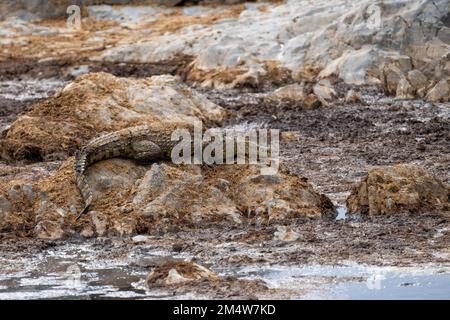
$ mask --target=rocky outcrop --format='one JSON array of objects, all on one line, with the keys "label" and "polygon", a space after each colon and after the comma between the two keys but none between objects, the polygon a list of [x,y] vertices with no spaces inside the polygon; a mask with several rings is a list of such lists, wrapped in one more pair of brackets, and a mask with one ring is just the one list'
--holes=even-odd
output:
[{"label": "rocky outcrop", "polygon": [[[199,25],[194,29],[186,27],[133,44],[125,40],[102,54],[101,59],[109,61],[157,61],[182,53],[196,57],[189,68],[188,78],[208,86],[257,86],[267,82],[274,82],[275,76],[274,70],[287,72],[287,79],[299,81],[318,81],[323,78],[336,77],[349,84],[383,84],[387,92],[406,98],[425,95],[426,91],[431,89],[433,82],[449,76],[449,43],[447,38],[449,27],[446,17],[449,5],[449,0],[396,2],[389,3],[368,1],[350,2],[336,0],[324,2],[293,1],[267,6],[247,6],[239,15],[217,23]],[[414,78],[418,72],[425,76],[417,84]]]},{"label": "rocky outcrop", "polygon": [[445,212],[450,212],[450,191],[449,187],[440,181],[429,172],[419,166],[402,164],[393,166],[374,168],[370,170],[365,178],[354,188],[347,200],[347,206],[349,213],[360,213],[372,215],[387,214],[395,214],[404,212],[415,213],[424,213],[432,211]]},{"label": "rocky outcrop", "polygon": [[92,211],[87,214],[78,222],[73,221],[83,204],[74,180],[73,158],[69,158],[53,175],[34,182],[23,180],[14,180],[1,186],[0,191],[0,230],[14,231],[16,227],[29,235],[47,239],[56,239],[74,234],[80,234],[86,237],[111,235],[128,236],[139,232],[154,231],[157,224],[160,231],[179,225],[186,227],[206,227],[211,223],[223,223],[238,227],[247,221],[259,223],[286,223],[298,217],[317,218],[334,215],[334,207],[330,200],[317,192],[302,178],[284,173],[268,176],[261,175],[259,167],[246,165],[220,165],[210,168],[191,165],[181,166],[163,162],[150,165],[139,165],[130,160],[114,159],[99,162],[88,168],[87,177],[94,196]]},{"label": "rocky outcrop", "polygon": [[[449,0],[422,0],[385,2],[368,0],[352,2],[342,0],[324,1],[290,0],[282,2],[260,2],[228,6],[202,6],[169,8],[161,6],[141,6],[131,9],[121,6],[88,6],[85,13],[90,17],[82,21],[82,30],[78,33],[53,24],[29,24],[17,19],[1,24],[2,43],[13,44],[12,48],[0,53],[0,57],[9,57],[13,51],[15,56],[47,59],[80,56],[102,63],[155,63],[175,60],[179,57],[190,57],[179,70],[190,81],[213,87],[258,87],[267,84],[283,85],[302,81],[315,83],[328,78],[337,79],[353,85],[382,85],[387,93],[406,99],[417,97],[426,97],[431,101],[448,101],[444,80],[450,77],[450,51],[448,14]],[[318,86],[317,95],[325,94],[324,100],[333,95],[329,89]],[[29,47],[23,48],[30,34],[36,36]]]},{"label": "rocky outcrop", "polygon": [[224,110],[171,76],[156,76],[145,79],[136,79],[120,78],[104,73],[96,73],[82,76],[67,86],[60,92],[48,100],[33,106],[31,110],[19,117],[3,135],[0,141],[1,151],[1,157],[8,159],[24,159],[39,160],[64,159],[71,154],[84,143],[99,133],[113,131],[130,126],[142,124],[157,126],[180,126],[200,120],[207,125],[223,121],[226,115]]}]

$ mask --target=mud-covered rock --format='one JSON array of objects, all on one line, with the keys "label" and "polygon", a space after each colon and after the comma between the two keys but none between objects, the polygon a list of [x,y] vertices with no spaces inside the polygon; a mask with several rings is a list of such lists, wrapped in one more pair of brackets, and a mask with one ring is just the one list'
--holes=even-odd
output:
[{"label": "mud-covered rock", "polygon": [[269,95],[269,99],[275,101],[280,100],[284,100],[292,102],[302,102],[305,98],[304,88],[302,85],[298,84],[290,84],[277,89],[274,91]]},{"label": "mud-covered rock", "polygon": [[266,294],[270,291],[262,281],[258,280],[253,280],[241,279],[229,276],[221,276],[207,268],[196,263],[188,261],[183,261],[162,257],[163,263],[158,263],[146,278],[146,285],[149,290],[169,290],[172,292],[180,294],[188,294],[194,290],[206,296],[213,297],[233,297],[245,295],[249,298],[252,298]]},{"label": "mud-covered rock", "polygon": [[[155,226],[158,225],[158,231],[177,226],[190,227],[207,226],[211,223],[222,223],[239,226],[247,219],[261,223],[288,222],[298,217],[318,218],[333,215],[335,211],[332,203],[327,197],[315,191],[306,179],[281,172],[275,175],[266,176],[261,174],[259,166],[241,165],[220,165],[212,167],[204,167],[192,165],[176,165],[166,162],[149,165],[137,164],[130,160],[120,159],[112,159],[98,162],[88,168],[86,174],[93,196],[91,211],[78,221],[74,219],[83,206],[81,195],[75,183],[73,168],[73,158],[69,158],[58,170],[51,175],[33,182],[25,181],[13,181],[2,186],[0,192],[2,199],[2,212],[8,212],[0,222],[0,230],[11,230],[13,226],[19,226],[31,234],[42,238],[55,239],[64,235],[78,233],[86,237],[115,235],[120,236],[129,236],[137,233],[156,232]],[[23,189],[23,185],[30,185],[35,195],[29,199]],[[8,193],[12,188],[18,194],[12,198]]]},{"label": "mud-covered rock", "polygon": [[297,215],[312,217],[319,217],[333,214],[335,208],[326,197],[315,192],[307,182],[298,177],[280,173],[268,176],[261,175],[259,167],[253,166],[219,166],[213,169],[201,169],[197,165],[189,168],[179,168],[163,164],[154,164],[142,180],[133,202],[139,209],[142,215],[161,219],[186,219],[190,222],[199,223],[208,219],[213,220],[221,217],[239,224],[245,216],[254,216],[259,222],[276,221],[284,220]]},{"label": "mud-covered rock", "polygon": [[438,82],[428,93],[426,96],[426,100],[434,102],[442,102],[449,101],[450,99],[450,78],[446,78],[448,79],[443,79]]},{"label": "mud-covered rock", "polygon": [[395,214],[404,212],[415,213],[424,213],[432,211],[447,212],[450,210],[450,202],[449,204],[450,191],[449,187],[435,177],[429,172],[419,166],[402,164],[393,166],[374,168],[370,170],[365,178],[353,189],[351,194],[347,199],[347,208],[350,213],[360,213],[372,215],[387,214]]},{"label": "mud-covered rock", "polygon": [[3,133],[0,141],[1,157],[8,159],[22,159],[37,160],[64,159],[87,141],[99,133],[112,131],[135,125],[144,124],[164,127],[171,126],[175,127],[190,124],[196,120],[200,120],[207,124],[221,122],[227,114],[224,110],[171,76],[156,76],[145,79],[137,79],[119,78],[107,73],[96,73],[84,75],[65,87],[62,91],[45,101],[34,105],[31,109],[16,120],[7,131]]},{"label": "mud-covered rock", "polygon": [[296,241],[300,237],[299,233],[296,232],[290,228],[285,226],[278,226],[276,232],[274,232],[274,240],[284,241],[285,242],[289,242]]},{"label": "mud-covered rock", "polygon": [[363,100],[360,94],[354,90],[349,90],[346,94],[345,98],[345,102],[348,103],[361,103]]},{"label": "mud-covered rock", "polygon": [[62,230],[61,221],[40,221],[36,226],[34,230],[34,231],[36,238],[40,239],[53,240],[58,240],[64,237],[64,231]]},{"label": "mud-covered rock", "polygon": [[407,79],[417,93],[422,97],[424,97],[420,95],[423,94],[429,85],[427,79],[424,74],[420,71],[416,69],[412,70],[410,70],[407,75]]},{"label": "mud-covered rock", "polygon": [[330,81],[326,79],[322,79],[324,80],[321,80],[314,86],[313,91],[315,95],[316,95],[323,105],[327,105],[332,101],[336,99],[337,95],[337,94],[332,85]]},{"label": "mud-covered rock", "polygon": [[192,262],[184,261],[170,260],[165,263],[157,267],[149,273],[146,280],[147,286],[150,288],[173,285],[206,279],[207,280],[213,280],[218,278],[218,275],[214,272],[202,266]]}]

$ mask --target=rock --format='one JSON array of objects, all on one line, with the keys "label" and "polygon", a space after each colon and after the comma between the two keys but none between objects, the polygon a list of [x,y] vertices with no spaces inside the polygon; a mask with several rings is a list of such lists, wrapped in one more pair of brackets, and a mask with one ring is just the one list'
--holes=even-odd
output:
[{"label": "rock", "polygon": [[349,90],[346,95],[345,100],[346,103],[360,103],[362,102],[362,98],[360,94],[357,92],[353,90]]},{"label": "rock", "polygon": [[433,211],[440,211],[442,212],[450,210],[449,195],[449,187],[445,185],[430,173],[421,167],[414,165],[401,164],[401,165],[390,166],[370,169],[366,177],[353,189],[351,194],[347,199],[347,207],[349,213],[360,213],[372,215],[387,214],[395,214],[403,212],[418,213],[423,213]]},{"label": "rock", "polygon": [[198,166],[186,166],[182,168],[165,164],[154,164],[151,169],[142,180],[141,184],[138,188],[138,192],[133,200],[133,202],[138,208],[142,215],[158,220],[177,220],[186,219],[192,223],[197,223],[211,218],[220,216],[224,217],[228,217],[233,221],[240,222],[239,217],[239,213],[232,200],[227,197],[223,192],[204,181],[204,177],[200,172]]},{"label": "rock", "polygon": [[[2,196],[0,204],[3,216],[5,212],[12,218],[2,224],[1,228],[12,223],[25,225],[31,230],[35,227],[35,235],[44,238],[56,239],[64,234],[73,233],[73,226],[85,237],[112,235],[130,236],[143,230],[154,230],[156,225],[161,230],[177,226],[199,226],[206,227],[211,223],[220,223],[240,225],[244,220],[249,219],[259,223],[272,223],[276,221],[288,221],[293,218],[305,216],[315,218],[334,214],[334,206],[328,198],[316,192],[304,178],[280,172],[273,175],[261,175],[261,166],[251,165],[219,165],[212,167],[206,167],[195,165],[176,165],[167,162],[155,163],[151,165],[138,165],[132,161],[118,158],[101,161],[89,167],[86,176],[94,196],[90,212],[76,222],[72,221],[84,205],[75,182],[73,167],[75,160],[71,157],[54,173],[29,183],[22,181],[13,181],[0,186],[0,194],[8,194],[12,189],[16,198]],[[32,190],[35,195],[28,200],[22,191],[27,184],[25,190]],[[18,209],[23,213],[17,214]]]},{"label": "rock", "polygon": [[213,280],[218,278],[218,275],[214,272],[204,267],[192,262],[180,261],[169,261],[163,265],[155,268],[148,276],[146,280],[147,286],[150,288],[162,287],[167,286],[202,280]]},{"label": "rock", "polygon": [[108,224],[106,218],[99,215],[99,213],[95,211],[92,211],[88,214],[90,214],[92,220],[93,226],[94,224],[95,231],[98,236],[104,236],[106,233]]},{"label": "rock", "polygon": [[398,83],[397,86],[396,93],[396,97],[400,99],[413,99],[415,95],[415,91],[413,86],[405,79],[407,78],[402,77]]},{"label": "rock", "polygon": [[84,74],[90,73],[89,72],[90,70],[88,65],[80,65],[78,66],[77,66],[69,68],[68,73],[71,77],[76,78]]},{"label": "rock", "polygon": [[290,242],[298,240],[300,236],[297,232],[293,231],[292,229],[285,226],[279,226],[274,234],[274,240],[277,240],[286,242]]},{"label": "rock", "polygon": [[416,69],[412,70],[410,70],[407,75],[407,79],[416,91],[422,91],[428,87],[428,82],[426,76],[420,71]]},{"label": "rock", "polygon": [[383,67],[383,85],[386,92],[392,94],[396,94],[397,90],[397,87],[399,83],[402,79],[406,79],[403,73],[400,69],[400,68],[392,64],[389,64]]},{"label": "rock", "polygon": [[10,201],[5,197],[0,194],[0,221],[3,220],[4,217],[12,211],[12,206]]},{"label": "rock", "polygon": [[133,243],[139,244],[142,243],[146,243],[150,242],[151,238],[151,237],[144,235],[137,235],[132,238]]},{"label": "rock", "polygon": [[0,140],[1,152],[0,156],[9,159],[28,159],[37,160],[59,158],[66,156],[99,133],[117,130],[130,126],[142,124],[150,124],[157,128],[158,126],[175,128],[185,125],[190,125],[197,120],[203,121],[206,125],[220,122],[225,118],[226,112],[220,107],[211,102],[201,95],[180,82],[172,76],[156,76],[144,79],[120,78],[104,73],[95,73],[81,76],[53,97],[35,105],[27,112],[18,118],[7,131],[4,139]]},{"label": "rock", "polygon": [[172,251],[175,252],[179,253],[179,252],[183,251],[183,244],[177,243],[179,244],[173,244],[172,247]]},{"label": "rock", "polygon": [[[328,199],[314,191],[310,185],[297,177],[279,173],[273,176],[262,176],[258,166],[217,166],[214,170],[214,175],[210,176],[209,170],[199,171],[199,166],[188,166],[183,168],[162,164],[154,164],[143,179],[133,202],[138,208],[142,215],[158,220],[180,221],[184,220],[194,223],[205,222],[209,219],[216,221],[220,217],[239,224],[242,220],[242,215],[250,212],[257,215],[259,221],[283,220],[296,215],[304,215],[312,217],[318,217],[334,213],[334,207]],[[214,177],[220,177],[228,182],[228,188],[216,188],[217,183]]]},{"label": "rock", "polygon": [[300,139],[300,133],[297,131],[284,131],[280,133],[280,139],[283,141],[299,141]]},{"label": "rock", "polygon": [[327,105],[331,102],[337,98],[337,95],[330,81],[326,79],[323,79],[318,82],[313,88],[313,92],[322,103],[323,105]]},{"label": "rock", "polygon": [[93,230],[92,226],[88,225],[90,226],[87,226],[82,230],[81,235],[86,238],[90,238],[94,236],[95,235],[95,231]]},{"label": "rock", "polygon": [[322,103],[318,98],[317,96],[313,94],[308,94],[310,95],[307,95],[303,102],[303,105],[305,109],[315,109],[321,106],[322,104]]},{"label": "rock", "polygon": [[302,85],[298,84],[292,84],[277,89],[268,96],[272,100],[285,100],[293,102],[302,102],[305,98],[304,89]]},{"label": "rock", "polygon": [[126,190],[131,189],[134,185],[136,180],[142,177],[145,173],[147,169],[145,166],[140,166],[131,160],[116,158],[96,163],[88,168],[87,177],[94,199],[100,199],[105,197],[109,194],[114,194],[117,200],[126,197]]},{"label": "rock", "polygon": [[443,79],[438,82],[427,94],[425,98],[427,101],[434,102],[442,102],[449,101],[450,99],[450,78],[446,78],[448,79]]},{"label": "rock", "polygon": [[[188,54],[195,57],[189,69],[188,78],[212,86],[221,84],[241,85],[245,83],[252,86],[277,80],[266,67],[268,60],[291,73],[296,80],[317,81],[324,77],[336,76],[347,83],[359,85],[379,83],[383,78],[377,67],[386,62],[393,62],[402,73],[406,74],[411,69],[412,61],[423,70],[432,68],[439,53],[448,51],[448,42],[441,40],[448,38],[446,28],[442,26],[447,11],[448,1],[442,0],[434,5],[432,1],[422,1],[416,0],[409,2],[407,7],[394,4],[375,4],[370,0],[360,1],[356,4],[337,0],[324,4],[318,12],[315,3],[304,0],[265,5],[266,10],[258,10],[258,6],[248,6],[237,15],[230,14],[226,19],[214,24],[198,25],[195,30],[187,28],[156,36],[132,45],[128,43],[114,47],[103,53],[102,59],[116,61],[156,61],[182,54]],[[242,77],[251,80],[239,81],[234,80]],[[391,92],[395,94],[397,85],[393,85]],[[427,78],[436,76],[427,74]]]},{"label": "rock", "polygon": [[53,240],[57,240],[61,239],[64,235],[64,232],[61,226],[61,222],[55,221],[40,221],[36,226],[34,230],[35,236],[40,239]]},{"label": "rock", "polygon": [[[67,46],[67,31],[64,26],[46,27],[24,21],[13,26],[8,22],[0,23],[2,43],[21,42],[27,43],[28,39],[23,35],[38,34],[51,34],[55,36],[50,44],[45,37],[34,39],[30,45],[23,44],[14,50],[14,57],[27,58],[55,59],[68,56],[84,57],[102,62],[127,63],[160,63],[170,61],[181,62],[180,71],[187,79],[205,86],[220,87],[263,86],[268,84],[283,85],[293,80],[313,83],[325,78],[334,78],[353,85],[371,85],[383,83],[385,78],[381,65],[394,64],[405,77],[412,67],[423,73],[429,83],[436,82],[449,75],[448,53],[449,49],[449,29],[447,24],[448,0],[411,0],[405,5],[364,0],[354,3],[342,0],[334,0],[322,4],[319,11],[315,2],[306,0],[246,4],[228,7],[220,6],[190,6],[175,9],[155,6],[159,1],[148,0],[131,9],[120,6],[92,6],[83,11],[83,15],[89,14],[91,19],[114,21],[110,27],[102,25],[102,34],[85,27],[83,39],[75,37],[69,40],[72,46]],[[67,3],[56,0],[48,2],[36,0],[32,1],[2,1],[0,12],[27,20],[31,13],[17,14],[21,10],[27,10],[38,16],[66,16]],[[398,84],[391,73],[388,92],[396,93]],[[87,6],[95,1],[73,1]],[[121,27],[134,30],[126,35],[122,32]],[[113,1],[96,1],[95,4],[118,3]],[[121,41],[107,41],[105,34]],[[213,3],[227,3],[234,0],[218,0]],[[163,2],[172,5],[178,0],[169,0]],[[211,1],[194,1],[205,5]],[[5,58],[11,54],[6,47]]]}]

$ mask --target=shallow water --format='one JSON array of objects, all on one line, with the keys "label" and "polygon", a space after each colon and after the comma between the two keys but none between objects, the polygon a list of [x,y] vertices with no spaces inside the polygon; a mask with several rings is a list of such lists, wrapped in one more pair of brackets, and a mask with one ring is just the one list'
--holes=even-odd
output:
[{"label": "shallow water", "polygon": [[[11,260],[1,258],[0,263],[2,271],[0,275],[0,299],[137,299],[197,298],[194,291],[188,296],[175,296],[163,290],[153,292],[146,289],[144,280],[150,270],[132,264],[133,254],[116,255],[112,258],[106,257],[105,252],[114,251],[110,246],[103,247],[90,241],[85,243],[66,244],[47,249],[38,254]],[[268,287],[291,292],[289,297],[293,299],[450,299],[450,266],[426,265],[414,267],[378,267],[347,262],[339,266],[313,265],[305,266],[251,265],[231,270],[212,268],[224,275],[234,275],[242,278],[263,280]],[[162,254],[158,249],[148,248],[147,255]]]},{"label": "shallow water", "polygon": [[262,279],[272,288],[288,287],[299,290],[303,288],[310,288],[309,292],[292,298],[297,299],[450,299],[450,267],[432,265],[416,267],[382,267],[350,263],[340,266],[310,266],[294,267],[272,266],[255,269],[250,267],[242,269],[240,273],[250,278]]}]

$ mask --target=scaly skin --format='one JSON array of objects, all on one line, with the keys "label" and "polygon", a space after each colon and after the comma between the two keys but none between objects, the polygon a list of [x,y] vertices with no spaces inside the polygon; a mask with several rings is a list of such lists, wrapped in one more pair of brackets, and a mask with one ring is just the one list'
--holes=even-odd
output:
[{"label": "scaly skin", "polygon": [[[93,163],[103,160],[117,157],[128,158],[143,161],[165,160],[170,159],[172,149],[180,142],[171,140],[172,133],[175,128],[173,127],[155,128],[144,125],[124,129],[103,135],[92,140],[77,153],[74,166],[77,185],[85,202],[84,208],[77,217],[77,221],[89,208],[93,200],[93,196],[85,175],[86,169]],[[246,140],[245,153],[248,156],[249,144]],[[192,134],[194,128],[190,127],[182,126],[182,128],[187,129]],[[237,149],[235,144],[234,152],[236,156]],[[224,145],[224,153],[227,147]],[[194,152],[194,147],[190,149]],[[204,142],[203,147],[207,144]]]},{"label": "scaly skin", "polygon": [[116,157],[120,157],[134,159],[141,161],[146,161],[170,158],[171,149],[179,142],[171,140],[172,129],[165,130],[160,128],[156,130],[148,126],[144,125],[142,126],[132,127],[109,133],[93,139],[76,154],[75,169],[76,182],[85,202],[85,207],[80,213],[77,218],[78,219],[86,212],[88,211],[93,199],[93,196],[85,175],[86,169],[92,164],[99,161]]}]

